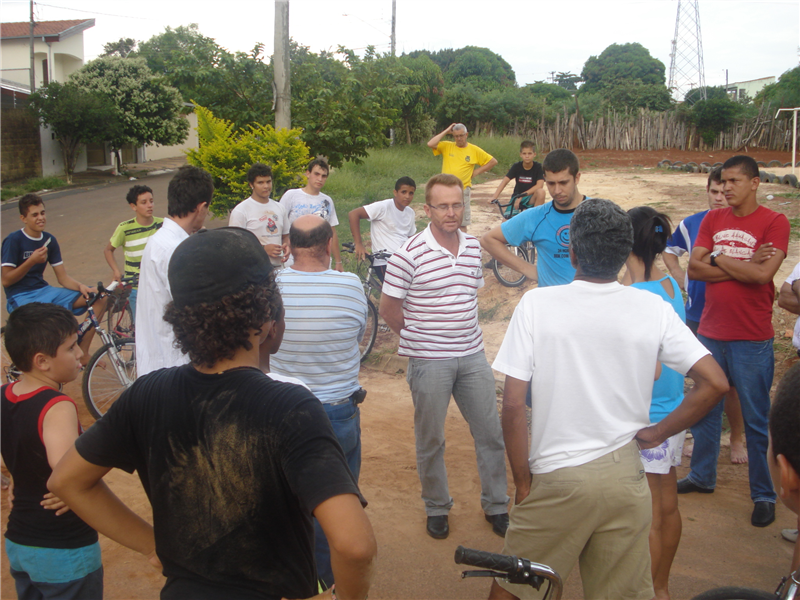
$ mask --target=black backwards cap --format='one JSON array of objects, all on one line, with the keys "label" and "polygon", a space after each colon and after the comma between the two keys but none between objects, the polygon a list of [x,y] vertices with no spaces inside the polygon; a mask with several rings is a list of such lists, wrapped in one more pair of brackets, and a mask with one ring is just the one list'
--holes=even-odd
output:
[{"label": "black backwards cap", "polygon": [[168,277],[174,304],[178,308],[205,303],[217,302],[224,297],[240,291],[251,284],[258,285],[267,281],[273,269],[267,254],[256,236],[250,231],[236,227],[224,227],[211,230],[201,230],[178,245],[169,262]]}]

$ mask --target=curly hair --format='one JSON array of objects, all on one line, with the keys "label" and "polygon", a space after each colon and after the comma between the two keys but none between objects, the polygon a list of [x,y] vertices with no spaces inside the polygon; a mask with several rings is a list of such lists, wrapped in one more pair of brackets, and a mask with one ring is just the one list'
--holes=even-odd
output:
[{"label": "curly hair", "polygon": [[201,303],[179,308],[171,301],[165,309],[164,320],[172,326],[176,337],[176,345],[183,353],[188,354],[192,363],[199,366],[211,367],[222,359],[231,359],[239,348],[251,350],[250,334],[254,330],[260,331],[265,324],[276,317],[282,305],[278,288],[272,273],[267,282],[260,285],[249,285],[242,290],[224,297],[218,301],[209,303]]}]

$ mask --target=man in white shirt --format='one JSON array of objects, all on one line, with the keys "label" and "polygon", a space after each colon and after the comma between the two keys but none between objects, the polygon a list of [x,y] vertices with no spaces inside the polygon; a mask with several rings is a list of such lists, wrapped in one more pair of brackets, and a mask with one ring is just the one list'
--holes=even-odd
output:
[{"label": "man in white shirt", "polygon": [[183,365],[189,362],[189,358],[174,346],[174,334],[171,326],[163,320],[164,309],[172,299],[168,278],[168,265],[175,248],[184,240],[201,228],[208,213],[214,190],[211,176],[202,169],[191,166],[181,168],[170,182],[168,189],[168,215],[159,231],[151,237],[145,249],[140,266],[139,289],[136,310],[136,353],[138,377],[161,368]]},{"label": "man in white shirt", "polygon": [[[409,177],[402,177],[396,181],[393,198],[362,206],[350,211],[348,216],[356,255],[359,260],[364,260],[367,253],[362,239],[359,220],[366,219],[370,221],[371,244],[372,250],[393,253],[412,236],[416,233],[415,214],[410,205],[413,200],[416,188],[414,180]],[[383,282],[387,260],[375,258],[372,264],[377,277]]]},{"label": "man in white shirt", "polygon": [[281,267],[288,248],[288,233],[283,233],[284,226],[286,219],[283,206],[269,197],[273,187],[272,169],[263,163],[254,163],[248,171],[247,176],[252,192],[252,196],[241,202],[231,211],[229,219],[229,226],[247,229],[256,235],[270,258],[273,267]]},{"label": "man in white shirt", "polygon": [[[527,292],[516,309],[493,368],[506,374],[502,414],[503,434],[516,489],[515,500],[503,552],[552,566],[565,580],[579,559],[585,598],[651,599],[654,595],[648,541],[652,511],[648,485],[639,456],[639,448],[653,448],[703,417],[728,389],[727,380],[719,366],[667,303],[656,295],[617,283],[617,274],[631,251],[634,233],[627,213],[608,200],[587,199],[577,207],[571,222],[570,259],[576,270],[575,280],[567,285],[540,288]],[[659,423],[648,427],[651,395],[659,361],[696,381],[680,406]],[[527,597],[526,586],[494,582],[489,598]],[[529,447],[525,400],[529,382],[533,390]]]}]

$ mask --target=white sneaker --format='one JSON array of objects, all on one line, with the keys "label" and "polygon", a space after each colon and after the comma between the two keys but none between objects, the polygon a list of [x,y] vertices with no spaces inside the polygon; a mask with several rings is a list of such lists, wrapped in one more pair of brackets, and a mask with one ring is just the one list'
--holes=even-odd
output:
[{"label": "white sneaker", "polygon": [[798,536],[798,530],[796,529],[787,528],[782,530],[781,534],[784,539],[792,543],[796,543]]}]

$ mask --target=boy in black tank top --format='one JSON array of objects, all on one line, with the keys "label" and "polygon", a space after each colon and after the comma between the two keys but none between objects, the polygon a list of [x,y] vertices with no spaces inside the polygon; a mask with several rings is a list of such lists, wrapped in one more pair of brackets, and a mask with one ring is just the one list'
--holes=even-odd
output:
[{"label": "boy in black tank top", "polygon": [[54,467],[82,431],[74,401],[59,391],[62,385],[76,379],[81,369],[80,359],[83,353],[77,343],[77,323],[69,310],[58,305],[35,302],[17,308],[9,317],[5,334],[5,345],[11,359],[22,372],[21,380],[3,386],[0,399],[1,447],[3,461],[11,473],[13,482],[13,504],[5,533],[7,554],[18,597],[103,598],[103,571],[97,533],[69,509],[62,501],[47,490],[46,483]]}]

